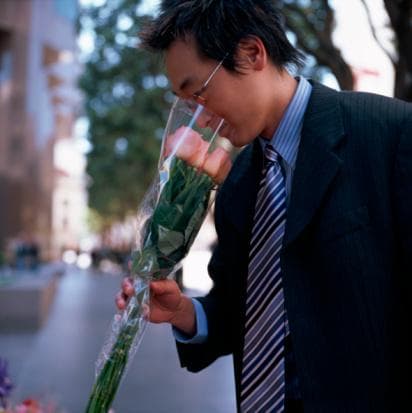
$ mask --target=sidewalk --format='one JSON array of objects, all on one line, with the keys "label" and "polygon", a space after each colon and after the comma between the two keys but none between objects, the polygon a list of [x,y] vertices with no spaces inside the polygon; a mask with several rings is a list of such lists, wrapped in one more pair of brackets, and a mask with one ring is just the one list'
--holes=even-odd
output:
[{"label": "sidewalk", "polygon": [[[39,333],[9,334],[0,334],[0,356],[8,359],[12,378],[17,386],[14,393],[14,399],[19,400],[32,396],[41,397],[45,400],[52,399],[65,408],[67,413],[83,413],[94,378],[94,364],[108,330],[110,321],[115,312],[114,297],[119,287],[120,279],[109,275],[93,274],[73,268],[60,280],[56,297],[48,322]],[[198,413],[235,413],[234,387],[231,357],[226,357],[218,361],[201,373],[193,374],[180,368],[172,335],[168,325],[149,325],[140,348],[121,387],[113,407],[117,413],[161,413],[165,412]]]}]

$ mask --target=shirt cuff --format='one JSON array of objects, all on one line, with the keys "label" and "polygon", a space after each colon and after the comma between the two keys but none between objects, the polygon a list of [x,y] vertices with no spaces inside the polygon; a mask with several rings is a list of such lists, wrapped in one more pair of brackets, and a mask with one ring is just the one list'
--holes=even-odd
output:
[{"label": "shirt cuff", "polygon": [[205,342],[207,338],[208,334],[208,327],[206,315],[202,305],[199,301],[193,298],[192,301],[195,309],[196,323],[196,334],[193,336],[189,336],[181,331],[174,327],[172,328],[174,336],[177,341],[181,343],[188,344],[201,344]]}]

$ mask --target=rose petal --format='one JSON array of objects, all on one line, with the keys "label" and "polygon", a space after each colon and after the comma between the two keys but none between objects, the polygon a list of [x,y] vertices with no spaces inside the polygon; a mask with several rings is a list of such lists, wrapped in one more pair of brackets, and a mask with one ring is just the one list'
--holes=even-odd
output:
[{"label": "rose petal", "polygon": [[209,144],[203,140],[200,134],[188,127],[180,127],[175,133],[168,136],[165,145],[165,155],[167,156],[175,150],[176,150],[176,156],[185,161],[192,166],[199,169],[203,164],[208,150]]},{"label": "rose petal", "polygon": [[231,162],[230,158],[229,153],[222,148],[217,146],[214,151],[208,154],[202,168],[205,173],[206,173],[218,184],[222,183],[228,174],[231,168]]}]

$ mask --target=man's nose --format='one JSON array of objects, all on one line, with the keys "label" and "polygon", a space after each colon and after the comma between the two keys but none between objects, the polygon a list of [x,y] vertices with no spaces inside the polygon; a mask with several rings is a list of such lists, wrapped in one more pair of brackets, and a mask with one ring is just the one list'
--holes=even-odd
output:
[{"label": "man's nose", "polygon": [[203,109],[198,118],[196,122],[199,128],[207,128],[212,118],[212,114],[205,109]]}]

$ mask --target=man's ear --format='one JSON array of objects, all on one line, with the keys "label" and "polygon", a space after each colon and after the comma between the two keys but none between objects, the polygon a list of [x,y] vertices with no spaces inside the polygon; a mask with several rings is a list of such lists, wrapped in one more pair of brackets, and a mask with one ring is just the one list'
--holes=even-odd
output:
[{"label": "man's ear", "polygon": [[263,69],[267,64],[268,57],[266,49],[262,41],[259,37],[255,36],[248,36],[240,41],[237,47],[235,58],[236,64],[240,70],[245,72],[252,71],[259,71]]}]

